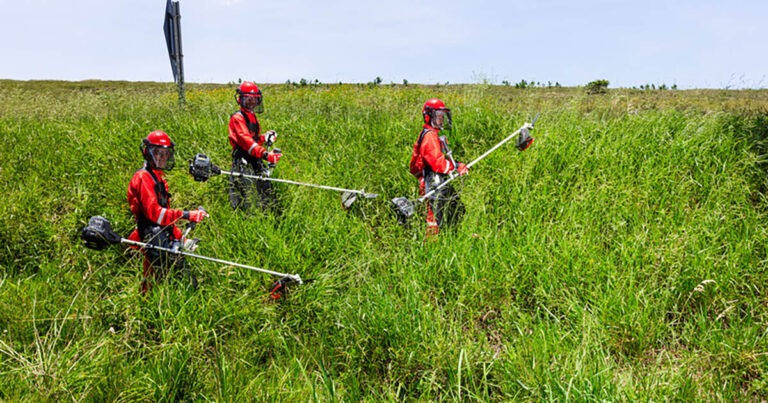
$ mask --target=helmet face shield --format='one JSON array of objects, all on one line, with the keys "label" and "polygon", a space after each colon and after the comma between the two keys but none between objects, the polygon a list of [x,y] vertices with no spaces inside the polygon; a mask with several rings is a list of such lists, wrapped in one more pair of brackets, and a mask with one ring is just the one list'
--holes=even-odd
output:
[{"label": "helmet face shield", "polygon": [[174,148],[172,147],[159,146],[155,145],[151,145],[147,147],[146,152],[147,161],[150,166],[155,169],[166,170],[172,170],[175,164],[174,153]]},{"label": "helmet face shield", "polygon": [[240,103],[241,107],[253,113],[263,113],[263,100],[261,94],[243,94],[240,98]]},{"label": "helmet face shield", "polygon": [[433,127],[440,130],[451,130],[452,126],[452,122],[451,113],[450,109],[446,108],[441,108],[439,109],[431,109],[430,114],[430,120],[429,124]]}]

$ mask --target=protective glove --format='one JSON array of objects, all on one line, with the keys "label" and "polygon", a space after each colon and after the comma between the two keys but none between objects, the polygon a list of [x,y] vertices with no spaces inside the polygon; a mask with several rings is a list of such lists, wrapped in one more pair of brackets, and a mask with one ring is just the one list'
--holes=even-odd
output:
[{"label": "protective glove", "polygon": [[458,162],[458,172],[460,176],[466,175],[467,174],[469,169],[464,163]]},{"label": "protective glove", "polygon": [[207,212],[203,210],[197,209],[199,210],[188,211],[184,211],[183,216],[181,217],[188,219],[188,220],[196,223],[200,222],[204,218],[208,217],[209,216]]},{"label": "protective glove", "polygon": [[277,164],[277,163],[282,156],[282,152],[278,149],[274,149],[267,154],[266,159],[270,164]]},{"label": "protective glove", "polygon": [[266,145],[266,146],[270,146],[274,144],[276,140],[277,135],[275,131],[273,130],[268,130],[264,135],[264,141]]}]

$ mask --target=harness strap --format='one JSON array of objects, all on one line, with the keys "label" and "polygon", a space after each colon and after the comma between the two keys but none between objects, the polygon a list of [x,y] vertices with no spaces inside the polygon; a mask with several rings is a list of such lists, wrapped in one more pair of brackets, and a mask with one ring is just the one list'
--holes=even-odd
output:
[{"label": "harness strap", "polygon": [[[417,141],[417,148],[419,152],[419,157],[422,158],[423,163],[422,176],[425,177],[430,172],[435,172],[430,165],[423,157],[421,154],[421,146],[424,138],[427,132],[432,131],[424,127],[421,132]],[[441,146],[441,150],[444,154],[450,152],[446,143],[444,139],[438,136]]]},{"label": "harness strap", "polygon": [[156,176],[151,168],[145,167],[141,168],[145,170],[150,174],[154,184],[153,189],[158,203],[162,208],[161,212],[156,222],[152,221],[142,213],[139,215],[137,225],[138,223],[139,234],[141,239],[145,239],[146,236],[151,233],[153,229],[160,226],[169,205],[169,200],[171,195],[167,190],[163,182]]},{"label": "harness strap", "polygon": [[256,122],[251,122],[246,113],[241,110],[239,110],[231,115],[231,117],[236,114],[240,114],[244,119],[249,132],[254,139],[254,141],[260,132],[260,125],[257,118]]},{"label": "harness strap", "polygon": [[425,135],[429,130],[430,129],[423,128],[419,136],[417,143],[417,148],[419,151],[420,154],[422,142]]},{"label": "harness strap", "polygon": [[257,118],[256,122],[251,122],[246,114],[241,110],[239,110],[231,115],[231,117],[237,114],[241,115],[245,121],[247,129],[255,142],[247,151],[242,148],[236,144],[231,155],[235,158],[245,158],[250,164],[255,164],[258,159],[251,156],[251,151],[258,145],[257,141],[257,137],[260,131],[260,125]]},{"label": "harness strap", "polygon": [[155,192],[156,197],[160,206],[164,208],[164,210],[168,208],[168,203],[171,195],[167,190],[165,186],[154,173],[152,169],[148,169],[145,167],[144,169],[149,173],[153,180],[154,184],[153,188]]}]

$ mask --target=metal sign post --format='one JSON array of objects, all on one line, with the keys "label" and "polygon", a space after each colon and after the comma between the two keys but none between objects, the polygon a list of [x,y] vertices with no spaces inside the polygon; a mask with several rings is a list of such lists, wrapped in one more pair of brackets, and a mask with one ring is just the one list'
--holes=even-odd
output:
[{"label": "metal sign post", "polygon": [[179,1],[175,1],[167,0],[164,21],[163,32],[164,30],[170,60],[175,82],[176,82],[178,87],[179,101],[180,106],[185,103],[185,94],[184,79],[183,60],[182,45],[180,23],[180,14]]}]

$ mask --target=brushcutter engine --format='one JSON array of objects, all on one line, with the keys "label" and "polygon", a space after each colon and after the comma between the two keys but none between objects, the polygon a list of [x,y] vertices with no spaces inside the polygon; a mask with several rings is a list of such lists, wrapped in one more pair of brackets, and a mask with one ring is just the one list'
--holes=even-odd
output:
[{"label": "brushcutter engine", "polygon": [[399,223],[404,225],[415,213],[416,208],[415,203],[405,197],[396,197],[391,200],[390,208],[397,218]]},{"label": "brushcutter engine", "polygon": [[213,164],[210,158],[203,154],[196,154],[193,159],[189,163],[189,173],[193,176],[194,180],[202,182],[207,181],[208,178],[212,176],[221,174],[221,170],[217,166]]},{"label": "brushcutter engine", "polygon": [[111,224],[106,218],[99,216],[95,216],[90,218],[87,226],[83,228],[81,236],[87,248],[98,250],[102,250],[109,246],[121,243],[121,237],[111,229]]}]

